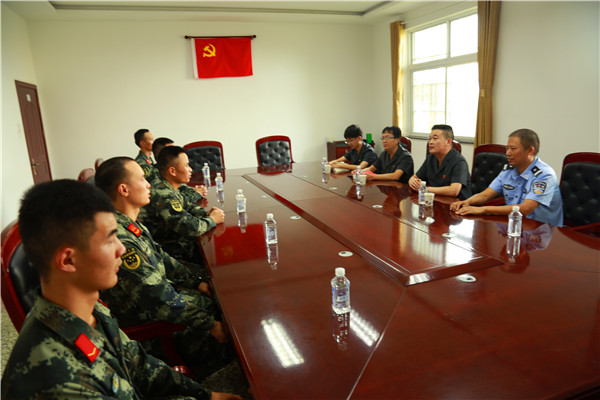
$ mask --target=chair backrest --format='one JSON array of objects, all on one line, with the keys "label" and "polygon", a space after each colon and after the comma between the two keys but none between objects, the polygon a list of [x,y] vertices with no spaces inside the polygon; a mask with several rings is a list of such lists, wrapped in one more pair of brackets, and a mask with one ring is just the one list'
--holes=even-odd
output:
[{"label": "chair backrest", "polygon": [[479,193],[487,188],[490,184],[498,175],[501,171],[504,165],[508,163],[506,152],[506,146],[497,144],[485,144],[476,147],[474,151],[471,179],[471,187],[473,194]]},{"label": "chair backrest", "polygon": [[410,139],[404,136],[401,136],[400,140],[400,144],[409,152],[411,152],[412,145]]},{"label": "chair backrest", "polygon": [[[460,153],[462,153],[462,147],[460,143],[458,141],[454,140],[453,141],[453,148],[457,150]],[[429,153],[429,148],[427,144],[426,147],[426,157]]]},{"label": "chair backrest", "polygon": [[80,173],[78,177],[78,180],[84,182],[92,184],[94,184],[95,176],[95,170],[91,168],[84,168]]},{"label": "chair backrest", "polygon": [[23,248],[18,228],[16,221],[5,228],[2,233],[2,242],[1,273],[0,277],[1,281],[1,295],[3,303],[11,320],[17,331],[20,331],[26,315],[33,306],[35,302],[40,281],[37,271],[28,260]]},{"label": "chair backrest", "polygon": [[260,138],[256,142],[256,149],[258,165],[262,166],[279,165],[290,164],[294,162],[292,157],[291,142],[290,138],[288,136],[277,135]]},{"label": "chair backrest", "polygon": [[561,176],[560,187],[563,204],[563,209],[565,225],[572,226],[585,225],[593,223],[600,222],[600,153],[587,152],[571,153],[564,158]]},{"label": "chair backrest", "polygon": [[95,171],[97,171],[97,170],[104,160],[102,159],[104,158],[98,158],[95,160],[94,167]]},{"label": "chair backrest", "polygon": [[208,163],[211,170],[224,170],[225,168],[223,148],[222,143],[217,141],[198,141],[187,144],[183,146],[187,153],[189,159],[189,163],[194,172],[201,172],[204,163]]}]

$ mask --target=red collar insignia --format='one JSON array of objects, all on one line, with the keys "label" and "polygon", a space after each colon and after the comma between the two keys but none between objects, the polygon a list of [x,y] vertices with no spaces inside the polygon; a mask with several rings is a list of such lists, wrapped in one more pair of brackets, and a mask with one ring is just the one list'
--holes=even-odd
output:
[{"label": "red collar insignia", "polygon": [[75,342],[75,344],[83,353],[89,360],[89,361],[93,363],[97,357],[99,355],[100,351],[94,344],[86,335],[81,333]]},{"label": "red collar insignia", "polygon": [[131,222],[127,228],[128,230],[138,237],[140,236],[141,232],[141,230],[136,226],[132,223]]},{"label": "red collar insignia", "polygon": [[146,162],[150,165],[152,165],[152,163],[150,159],[148,158],[146,158]]}]

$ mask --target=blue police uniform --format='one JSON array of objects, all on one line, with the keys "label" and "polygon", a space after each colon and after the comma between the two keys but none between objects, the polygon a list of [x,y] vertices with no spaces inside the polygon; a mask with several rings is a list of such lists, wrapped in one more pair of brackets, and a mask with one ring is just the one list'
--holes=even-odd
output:
[{"label": "blue police uniform", "polygon": [[536,157],[533,161],[523,173],[519,175],[517,169],[507,164],[497,177],[494,180],[489,187],[498,193],[503,194],[506,205],[522,204],[527,198],[535,201],[539,204],[527,217],[531,219],[557,226],[563,226],[563,213],[562,200],[555,171],[547,164]]}]

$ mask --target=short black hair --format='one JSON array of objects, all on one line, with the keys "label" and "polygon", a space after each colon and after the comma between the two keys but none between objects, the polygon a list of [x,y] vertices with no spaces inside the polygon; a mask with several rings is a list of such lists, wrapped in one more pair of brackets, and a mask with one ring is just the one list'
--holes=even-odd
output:
[{"label": "short black hair", "polygon": [[353,124],[353,125],[348,126],[345,130],[344,134],[344,138],[348,139],[349,138],[353,138],[362,137],[363,133],[361,129],[358,125]]},{"label": "short black hair", "polygon": [[383,127],[382,133],[389,132],[393,134],[394,138],[399,139],[402,135],[401,130],[399,127],[395,126],[389,126],[384,128]]},{"label": "short black hair", "polygon": [[144,139],[144,136],[146,132],[149,132],[149,130],[143,128],[138,130],[134,133],[134,137],[135,143],[138,147],[140,146],[140,142]]},{"label": "short black hair", "polygon": [[161,174],[165,172],[168,168],[174,164],[175,159],[177,159],[181,153],[187,154],[185,148],[178,146],[165,146],[161,151],[157,159],[157,167],[161,173]]},{"label": "short black hair", "polygon": [[436,124],[431,128],[432,132],[434,130],[440,130],[442,131],[445,138],[448,139],[454,140],[454,135],[452,127],[450,125],[440,124]]},{"label": "short black hair", "polygon": [[540,142],[538,134],[534,131],[529,129],[524,128],[515,131],[510,134],[509,137],[519,137],[521,144],[526,151],[530,147],[534,147],[534,155],[538,154],[540,147]]},{"label": "short black hair", "polygon": [[100,212],[109,212],[114,213],[115,209],[109,198],[100,190],[94,186],[87,183],[69,179],[65,179],[41,183],[34,186],[27,191],[22,198],[18,218],[19,230],[25,252],[42,277],[47,276],[50,266],[52,257],[59,248],[66,245],[75,246],[81,249],[87,249],[90,238],[95,231],[95,215]]},{"label": "short black hair", "polygon": [[174,143],[174,141],[168,138],[164,137],[160,137],[160,138],[155,139],[152,146],[152,151],[156,160],[158,159],[158,156],[161,150],[168,145]]},{"label": "short black hair", "polygon": [[95,185],[100,189],[113,201],[117,198],[117,189],[118,185],[126,181],[128,176],[128,172],[125,168],[125,164],[129,162],[135,162],[135,160],[129,157],[121,156],[111,158],[103,162],[99,167],[95,175]]}]

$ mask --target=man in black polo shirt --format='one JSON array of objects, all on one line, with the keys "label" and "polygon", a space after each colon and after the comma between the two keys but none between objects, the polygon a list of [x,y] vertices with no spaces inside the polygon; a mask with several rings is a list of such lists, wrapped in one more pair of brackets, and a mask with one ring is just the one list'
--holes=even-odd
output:
[{"label": "man in black polo shirt", "polygon": [[334,168],[344,168],[350,170],[356,170],[359,165],[363,169],[369,166],[377,159],[377,155],[372,146],[362,141],[362,131],[360,127],[356,125],[350,125],[345,129],[344,136],[348,145],[349,145],[350,149],[345,155],[335,160],[330,161],[329,164]]},{"label": "man in black polo shirt", "polygon": [[433,125],[428,144],[429,152],[424,162],[416,174],[411,177],[409,181],[409,187],[417,192],[423,180],[427,182],[429,192],[441,195],[456,197],[462,200],[469,198],[472,194],[470,184],[470,175],[467,162],[460,152],[453,148],[453,144],[454,136],[452,128],[448,125]]},{"label": "man in black polo shirt", "polygon": [[401,131],[399,127],[395,126],[391,126],[383,129],[381,138],[384,150],[376,161],[364,171],[370,171],[376,174],[367,174],[367,180],[391,180],[398,181],[402,183],[407,183],[414,170],[412,155],[400,144]]}]

